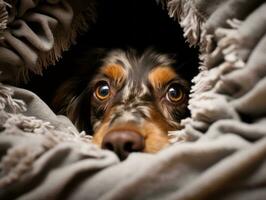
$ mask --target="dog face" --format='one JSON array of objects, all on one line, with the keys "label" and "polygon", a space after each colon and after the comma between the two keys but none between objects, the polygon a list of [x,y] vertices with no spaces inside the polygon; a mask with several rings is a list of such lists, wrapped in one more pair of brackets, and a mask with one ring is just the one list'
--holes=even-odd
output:
[{"label": "dog face", "polygon": [[164,147],[168,144],[168,131],[180,129],[179,121],[187,114],[187,105],[189,85],[187,81],[181,78],[179,74],[173,68],[174,61],[166,55],[158,54],[149,50],[140,55],[133,51],[124,52],[119,49],[108,54],[98,72],[90,83],[91,97],[91,121],[95,132],[93,142],[103,147],[114,151],[122,158],[126,157],[129,152],[133,151],[156,152]]},{"label": "dog face", "polygon": [[189,88],[189,82],[181,77],[174,67],[175,61],[167,55],[157,53],[152,50],[147,50],[141,55],[133,50],[124,51],[122,50],[113,50],[106,55],[92,79],[83,93],[78,95],[71,99],[66,114],[78,125],[81,118],[76,116],[78,112],[90,112],[87,119],[82,119],[90,123],[93,128],[93,142],[103,148],[114,151],[122,160],[126,158],[128,154],[135,151],[152,153],[158,151],[168,145],[168,131],[181,129],[180,120],[188,115],[188,111],[187,107]]}]

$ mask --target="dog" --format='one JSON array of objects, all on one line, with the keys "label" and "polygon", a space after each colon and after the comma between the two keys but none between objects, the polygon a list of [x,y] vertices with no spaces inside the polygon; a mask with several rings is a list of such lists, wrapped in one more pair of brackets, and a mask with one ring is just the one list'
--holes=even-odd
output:
[{"label": "dog", "polygon": [[[121,160],[126,159],[129,154],[133,152],[140,152],[155,153],[169,145],[168,136],[168,132],[181,129],[180,120],[190,115],[187,107],[190,87],[190,81],[182,75],[182,64],[178,63],[172,54],[164,54],[150,48],[140,53],[133,49],[115,49],[105,52],[97,53],[92,56],[88,57],[79,64],[78,67],[83,66],[80,74],[62,84],[55,96],[53,105],[59,113],[67,115],[80,130],[85,130],[88,132],[93,132],[93,142],[104,149],[110,150],[116,153]],[[91,64],[91,60],[95,61]]]}]

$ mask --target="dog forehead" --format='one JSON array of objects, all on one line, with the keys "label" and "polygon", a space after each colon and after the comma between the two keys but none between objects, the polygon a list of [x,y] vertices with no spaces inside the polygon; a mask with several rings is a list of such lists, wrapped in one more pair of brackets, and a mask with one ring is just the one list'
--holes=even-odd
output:
[{"label": "dog forehead", "polygon": [[[116,80],[122,80],[124,86],[122,92],[122,99],[125,100],[130,98],[136,95],[136,97],[148,95],[150,94],[147,83],[150,83],[154,86],[162,84],[170,79],[175,78],[176,74],[172,66],[174,62],[174,60],[170,58],[170,56],[166,54],[162,54],[150,49],[145,50],[141,55],[136,51],[132,49],[126,51],[119,49],[117,50],[113,50],[109,52],[104,60],[104,67],[102,71],[106,72],[113,77],[116,76]],[[119,79],[119,75],[121,78],[123,75],[123,78]]]},{"label": "dog forehead", "polygon": [[142,73],[144,73],[159,65],[171,65],[175,62],[174,61],[170,56],[166,54],[162,54],[157,52],[152,49],[148,49],[146,50],[141,54],[139,54],[136,50],[132,49],[129,49],[125,51],[120,49],[117,49],[110,51],[107,55],[104,60],[104,65],[115,64],[121,65],[128,73],[136,73],[138,72],[142,74],[137,74],[139,75],[143,75]]}]

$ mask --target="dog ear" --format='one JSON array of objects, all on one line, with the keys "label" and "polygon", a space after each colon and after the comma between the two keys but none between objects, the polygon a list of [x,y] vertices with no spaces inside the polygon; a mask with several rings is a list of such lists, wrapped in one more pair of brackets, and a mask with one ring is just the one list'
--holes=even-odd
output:
[{"label": "dog ear", "polygon": [[58,89],[56,90],[51,106],[54,111],[58,114],[62,114],[66,115],[67,111],[69,105],[71,105],[75,98],[81,94],[78,94],[77,89],[78,89],[80,85],[80,81],[76,78],[72,78],[62,83]]},{"label": "dog ear", "polygon": [[58,114],[66,115],[74,124],[77,128],[81,131],[85,130],[91,132],[90,111],[90,95],[89,84],[92,78],[96,71],[102,64],[102,60],[105,56],[107,52],[107,49],[101,48],[92,48],[84,47],[81,52],[76,53],[72,59],[68,60],[69,61],[67,64],[72,66],[73,70],[72,76],[67,78],[59,87],[56,91],[51,105],[52,109]]},{"label": "dog ear", "polygon": [[86,130],[86,132],[90,132],[91,130],[90,115],[90,92],[88,87],[88,83],[80,78],[81,77],[74,77],[64,82],[57,90],[52,102],[52,108],[57,114],[61,114],[67,116],[73,123],[78,129],[80,131]]}]

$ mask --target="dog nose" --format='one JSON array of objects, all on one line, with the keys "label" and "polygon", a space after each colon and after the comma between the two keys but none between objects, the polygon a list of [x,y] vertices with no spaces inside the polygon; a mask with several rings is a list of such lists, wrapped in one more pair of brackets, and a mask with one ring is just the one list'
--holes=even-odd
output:
[{"label": "dog nose", "polygon": [[103,137],[102,147],[103,149],[107,149],[115,152],[119,157],[122,160],[126,159],[129,154],[133,152],[139,152],[143,150],[144,148],[144,138],[139,134],[135,132],[131,131],[112,131],[114,132],[110,132]]}]

